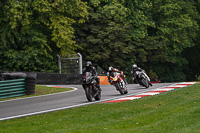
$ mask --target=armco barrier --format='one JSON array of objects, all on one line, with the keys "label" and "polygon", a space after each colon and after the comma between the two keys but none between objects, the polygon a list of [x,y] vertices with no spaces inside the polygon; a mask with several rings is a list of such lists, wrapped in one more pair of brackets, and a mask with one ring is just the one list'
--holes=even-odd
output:
[{"label": "armco barrier", "polygon": [[25,95],[25,78],[21,79],[17,79],[9,80],[0,81],[0,99],[12,97],[21,96]]}]

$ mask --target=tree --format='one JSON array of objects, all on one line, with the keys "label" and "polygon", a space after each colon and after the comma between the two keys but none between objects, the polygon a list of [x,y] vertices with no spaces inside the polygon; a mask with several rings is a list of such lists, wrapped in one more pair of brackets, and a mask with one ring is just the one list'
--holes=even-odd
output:
[{"label": "tree", "polygon": [[[154,1],[149,1],[150,8],[147,9],[143,12],[146,12],[146,15],[151,15],[147,17],[153,21],[153,25],[149,25],[147,29],[148,35],[144,40],[139,43],[144,43],[146,54],[146,61],[137,61],[141,64],[145,64],[142,66],[152,66],[145,69],[152,69],[158,75],[161,80],[166,81],[180,81],[184,81],[185,77],[182,66],[187,64],[189,62],[182,57],[182,52],[185,48],[192,47],[196,44],[194,41],[196,37],[198,29],[198,25],[196,20],[198,13],[195,6],[193,1],[189,1],[165,0],[166,1],[158,0]],[[149,44],[152,46],[147,46],[147,44],[150,39],[151,41]],[[177,76],[172,77],[172,73]],[[162,50],[161,54],[157,52],[160,51]],[[154,46],[158,46],[157,50]],[[159,55],[155,55],[155,53]]]},{"label": "tree", "polygon": [[[195,81],[199,80],[200,72],[200,70],[198,69],[200,65],[200,59],[199,61],[200,57],[200,29],[198,29],[197,36],[195,40],[194,39],[195,45],[196,46],[184,49],[183,53],[182,51],[182,56],[189,62],[187,66],[186,64],[183,68],[184,68],[184,72],[186,75],[187,82],[188,81]],[[199,14],[195,17],[194,17],[197,22],[198,22],[198,26],[200,26],[200,0],[196,0],[198,1],[194,1],[194,6],[195,6],[198,13]]]},{"label": "tree", "polygon": [[126,20],[126,16],[128,12],[127,8],[124,7],[123,2],[118,2],[117,0],[109,1],[105,0],[101,1],[99,0],[95,0],[97,1],[89,1],[90,6],[89,13],[89,18],[86,22],[86,23],[82,25],[77,28],[76,40],[81,46],[83,48],[78,50],[83,54],[84,60],[90,60],[95,63],[96,63],[103,68],[107,70],[109,66],[112,66],[120,68],[125,68],[127,63],[127,59],[130,58],[129,59],[133,56],[132,54],[134,50],[134,48],[130,43],[131,38],[130,37],[127,31],[130,27],[130,25]]},{"label": "tree", "polygon": [[88,1],[90,7],[89,20],[83,25],[79,26],[80,28],[76,33],[77,41],[82,47],[81,53],[83,54],[86,60],[91,60],[106,69],[110,65],[126,70],[126,73],[130,75],[131,67],[134,62],[148,71],[147,72],[151,71],[154,75],[158,75],[159,78],[164,81],[183,81],[185,77],[182,66],[188,63],[186,59],[182,57],[182,51],[189,47],[193,47],[195,43],[194,41],[196,37],[198,29],[197,19],[198,13],[194,1],[160,0],[140,0],[142,1],[134,0],[104,0],[102,1],[97,0],[93,1]]},{"label": "tree", "polygon": [[13,0],[5,1],[5,0],[0,2],[1,9],[0,30],[0,37],[1,41],[0,43],[1,57],[0,57],[3,63],[0,67],[1,70],[29,71],[55,71],[57,66],[56,61],[56,54],[60,54],[64,55],[66,54],[73,53],[78,46],[73,39],[74,39],[74,32],[73,23],[83,23],[88,14],[87,9],[86,3],[76,0],[71,1],[63,0],[56,1],[52,0],[51,1],[41,0],[40,1],[36,0],[23,1],[21,0]]}]

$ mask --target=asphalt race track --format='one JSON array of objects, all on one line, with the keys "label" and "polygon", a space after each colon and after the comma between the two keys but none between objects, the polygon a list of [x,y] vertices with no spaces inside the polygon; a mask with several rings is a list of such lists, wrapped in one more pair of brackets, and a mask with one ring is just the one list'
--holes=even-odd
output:
[{"label": "asphalt race track", "polygon": [[50,112],[65,109],[92,104],[116,99],[121,98],[132,95],[138,95],[138,94],[153,90],[154,89],[167,86],[173,85],[175,83],[159,83],[157,84],[153,84],[153,86],[147,89],[138,85],[139,84],[129,84],[127,85],[128,89],[128,94],[124,95],[120,95],[120,93],[113,87],[115,86],[107,85],[103,85],[101,86],[102,90],[102,97],[100,101],[98,101],[88,102],[86,98],[85,93],[81,85],[60,85],[58,86],[65,87],[71,87],[76,89],[73,91],[54,94],[49,95],[32,97],[6,101],[0,101],[0,121],[3,120],[11,119],[16,118],[38,114]]}]

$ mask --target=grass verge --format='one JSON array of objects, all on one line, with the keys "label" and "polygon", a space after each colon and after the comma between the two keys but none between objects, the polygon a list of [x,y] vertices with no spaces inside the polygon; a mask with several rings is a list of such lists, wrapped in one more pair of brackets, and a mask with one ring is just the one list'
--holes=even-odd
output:
[{"label": "grass verge", "polygon": [[73,89],[67,88],[55,87],[51,87],[40,85],[36,85],[36,88],[34,96],[35,95],[40,95],[49,94],[62,92],[71,90]]},{"label": "grass verge", "polygon": [[86,106],[64,110],[38,115],[9,120],[4,121],[0,121],[0,129],[1,133],[15,132],[16,133],[36,133],[34,132],[41,133],[48,132],[56,133],[54,132],[63,133],[97,133],[130,133],[128,132],[137,133],[199,133],[200,131],[200,105],[200,83],[187,87],[181,88],[175,91],[164,92],[159,95],[145,97],[140,99],[118,103],[103,103]]},{"label": "grass verge", "polygon": [[50,87],[42,85],[36,85],[35,90],[35,94],[31,95],[27,95],[18,97],[14,97],[10,98],[0,99],[0,101],[3,101],[8,100],[21,98],[30,97],[36,96],[49,94],[62,92],[71,90],[73,89],[67,88],[62,88],[54,87]]}]

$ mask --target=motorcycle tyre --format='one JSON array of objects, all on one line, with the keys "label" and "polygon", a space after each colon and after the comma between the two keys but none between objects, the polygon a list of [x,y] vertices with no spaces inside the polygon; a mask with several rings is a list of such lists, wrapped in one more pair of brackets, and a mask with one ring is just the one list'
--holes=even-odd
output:
[{"label": "motorcycle tyre", "polygon": [[128,94],[128,91],[126,87],[126,91],[125,89],[124,94]]},{"label": "motorcycle tyre", "polygon": [[92,96],[91,91],[90,93],[90,88],[88,87],[86,87],[85,90],[86,97],[89,102],[91,102],[93,97]]},{"label": "motorcycle tyre", "polygon": [[145,88],[149,88],[149,82],[148,84],[147,80],[143,79],[141,81],[143,85]]},{"label": "motorcycle tyre", "polygon": [[93,98],[97,101],[101,99],[101,91],[97,92],[99,93]]},{"label": "motorcycle tyre", "polygon": [[122,96],[123,94],[124,96],[124,92],[123,87],[122,89],[119,83],[117,83],[118,90]]}]

